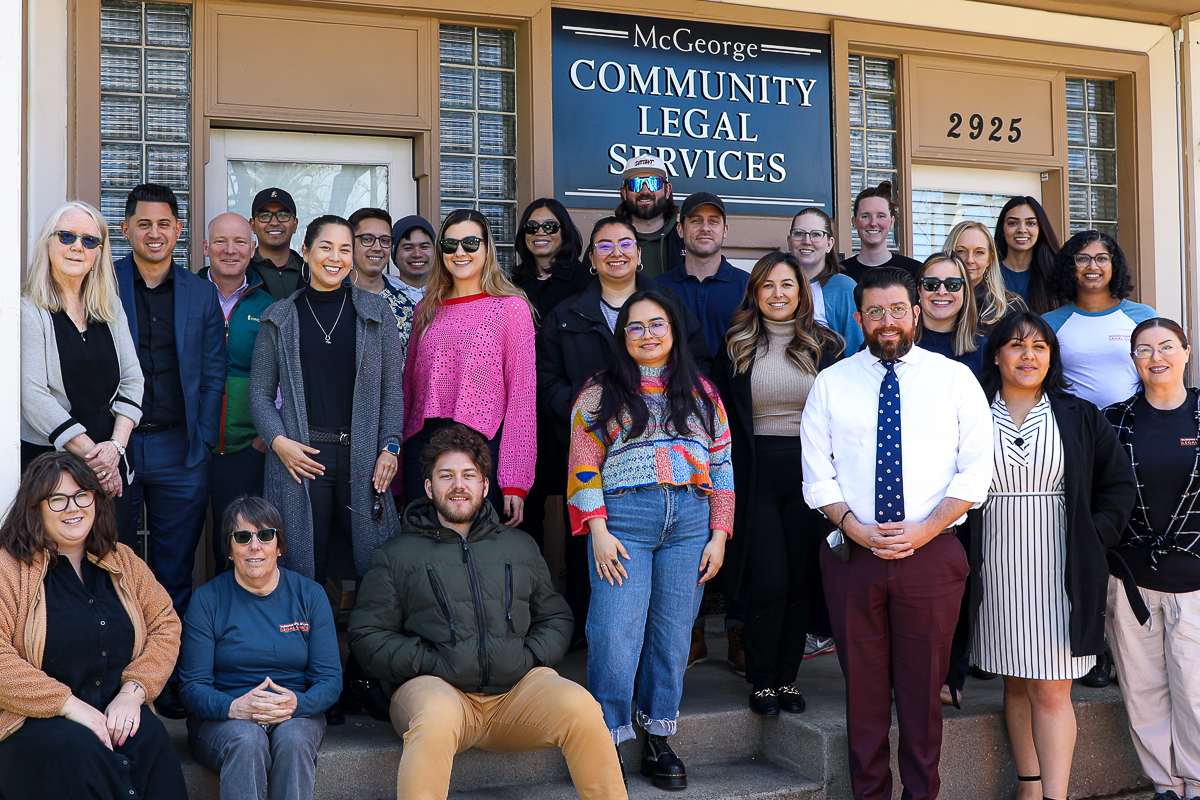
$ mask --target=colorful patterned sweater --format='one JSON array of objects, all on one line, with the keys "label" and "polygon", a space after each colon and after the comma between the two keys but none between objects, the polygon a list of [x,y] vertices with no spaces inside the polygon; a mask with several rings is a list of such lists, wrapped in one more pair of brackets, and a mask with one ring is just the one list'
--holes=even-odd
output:
[{"label": "colorful patterned sweater", "polygon": [[641,386],[650,411],[650,422],[641,436],[628,440],[615,421],[609,423],[608,430],[614,442],[607,446],[600,433],[587,430],[595,421],[602,390],[596,383],[589,383],[580,393],[571,412],[572,427],[567,491],[572,534],[579,535],[589,533],[585,521],[595,517],[607,519],[604,496],[605,491],[660,485],[694,486],[710,496],[710,527],[732,533],[734,514],[734,482],[730,451],[730,434],[725,410],[713,385],[702,378],[711,401],[716,403],[716,436],[710,439],[700,420],[693,416],[689,421],[690,434],[681,436],[664,429],[662,419],[665,406],[663,368],[643,368]]},{"label": "colorful patterned sweater", "polygon": [[525,497],[534,482],[536,455],[536,401],[535,330],[529,306],[522,297],[497,297],[481,294],[446,300],[427,330],[410,338],[403,379],[405,441],[421,430],[427,418],[449,418],[468,426],[490,439],[502,428],[496,477],[504,494]]}]

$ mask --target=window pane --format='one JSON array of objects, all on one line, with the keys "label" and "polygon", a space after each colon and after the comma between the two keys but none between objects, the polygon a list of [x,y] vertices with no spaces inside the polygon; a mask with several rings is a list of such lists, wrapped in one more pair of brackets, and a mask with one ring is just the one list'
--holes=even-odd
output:
[{"label": "window pane", "polygon": [[146,45],[185,48],[191,48],[191,6],[179,3],[146,3],[146,28],[145,33]]},{"label": "window pane", "polygon": [[155,93],[185,96],[190,94],[190,53],[186,50],[156,49],[145,49],[146,73],[146,91]]},{"label": "window pane", "polygon": [[137,48],[121,47],[101,47],[101,58],[100,87],[102,91],[137,93],[142,91],[141,50]]},{"label": "window pane", "polygon": [[101,42],[108,44],[141,44],[142,4],[138,2],[125,2],[121,0],[107,0],[101,6]]},{"label": "window pane", "polygon": [[470,69],[453,67],[442,65],[440,79],[441,108],[454,108],[471,109],[475,107],[474,71]]},{"label": "window pane", "polygon": [[444,25],[440,27],[439,55],[441,62],[448,63],[474,64],[474,28],[462,26]]}]

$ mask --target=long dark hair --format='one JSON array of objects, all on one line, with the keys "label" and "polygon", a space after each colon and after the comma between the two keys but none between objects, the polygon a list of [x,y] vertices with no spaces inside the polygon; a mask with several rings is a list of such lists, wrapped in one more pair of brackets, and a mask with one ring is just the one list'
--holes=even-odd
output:
[{"label": "long dark hair", "polygon": [[1118,300],[1126,298],[1132,293],[1133,287],[1131,270],[1124,254],[1115,239],[1106,233],[1095,230],[1086,230],[1075,234],[1067,241],[1059,251],[1051,275],[1051,285],[1060,296],[1072,302],[1077,298],[1078,283],[1074,258],[1091,242],[1100,242],[1107,249],[1111,257],[1111,274],[1108,289],[1111,297]]},{"label": "long dark hair", "polygon": [[615,421],[628,439],[637,438],[645,432],[650,422],[649,408],[640,390],[641,376],[639,366],[627,349],[624,329],[628,322],[632,305],[641,301],[650,301],[660,306],[666,314],[674,341],[664,374],[665,382],[666,417],[662,425],[678,435],[686,435],[692,432],[687,419],[694,415],[702,421],[705,431],[715,437],[715,391],[700,375],[687,345],[682,319],[673,301],[664,295],[654,291],[635,291],[623,304],[615,323],[613,355],[608,367],[596,374],[591,380],[602,389],[596,413],[596,420],[588,429],[593,432],[599,432],[610,445],[615,437],[609,433],[609,423]]},{"label": "long dark hair", "polygon": [[518,282],[536,278],[537,270],[536,260],[529,249],[524,228],[534,211],[543,208],[549,210],[560,224],[561,244],[551,260],[551,270],[569,266],[580,261],[583,250],[583,240],[580,232],[572,220],[566,208],[555,198],[540,198],[530,203],[525,209],[517,225],[514,247],[517,258],[517,263],[513,270],[513,281]]},{"label": "long dark hair", "polygon": [[25,469],[15,498],[0,528],[0,547],[25,564],[31,564],[40,553],[47,553],[52,568],[57,560],[57,550],[44,525],[40,503],[54,493],[63,475],[68,474],[82,490],[94,492],[94,517],[91,529],[86,539],[86,550],[98,559],[102,559],[115,549],[117,541],[116,518],[112,502],[106,495],[92,468],[81,457],[66,451],[56,451],[39,455]]},{"label": "long dark hair", "polygon": [[1037,220],[1039,231],[1031,261],[1028,297],[1030,309],[1042,315],[1063,304],[1049,282],[1059,245],[1055,231],[1042,205],[1032,196],[1013,196],[1002,208],[997,220],[994,239],[998,258],[1003,262],[1008,254],[1008,244],[1004,234],[1005,218],[1011,210],[1022,205],[1027,205],[1032,209]]},{"label": "long dark hair", "polygon": [[984,364],[979,378],[989,402],[993,402],[1002,387],[1002,379],[999,367],[995,362],[998,351],[1010,340],[1025,338],[1031,333],[1036,333],[1050,346],[1050,361],[1048,370],[1042,384],[1043,393],[1067,393],[1071,387],[1064,374],[1058,339],[1052,327],[1038,314],[1029,310],[1019,310],[1010,313],[1000,319],[990,333],[984,351]]}]

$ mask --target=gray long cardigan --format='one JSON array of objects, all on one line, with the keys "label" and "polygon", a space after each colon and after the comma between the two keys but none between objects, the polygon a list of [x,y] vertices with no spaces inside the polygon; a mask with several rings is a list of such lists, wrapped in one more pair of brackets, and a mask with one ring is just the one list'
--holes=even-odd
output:
[{"label": "gray long cardigan", "polygon": [[[351,299],[356,315],[356,374],[352,407],[350,456],[352,476],[351,493],[352,508],[363,513],[351,514],[354,563],[359,576],[364,575],[376,550],[387,540],[400,533],[400,523],[391,494],[386,489],[382,496],[384,510],[379,520],[369,519],[374,500],[371,478],[378,455],[388,443],[400,444],[403,420],[401,381],[403,361],[394,317],[385,299],[361,289],[352,287]],[[299,356],[299,323],[295,301],[303,289],[273,304],[263,313],[252,359],[248,400],[251,419],[268,449],[265,471],[264,496],[280,510],[288,543],[282,565],[310,579],[314,577],[313,524],[307,481],[298,484],[269,445],[279,434],[310,446],[302,368]],[[282,397],[282,407],[277,409],[275,403],[277,385]]]}]

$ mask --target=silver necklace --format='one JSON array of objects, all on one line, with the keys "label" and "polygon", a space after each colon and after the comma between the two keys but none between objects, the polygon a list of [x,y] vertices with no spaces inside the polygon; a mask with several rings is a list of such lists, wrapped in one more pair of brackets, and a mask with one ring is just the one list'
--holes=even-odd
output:
[{"label": "silver necklace", "polygon": [[324,336],[324,341],[327,345],[331,344],[331,336],[337,325],[343,312],[346,301],[346,295],[344,295],[342,303],[337,316],[330,330],[326,331],[321,324],[311,304],[311,301],[306,295],[305,300],[316,323],[321,330]]}]

